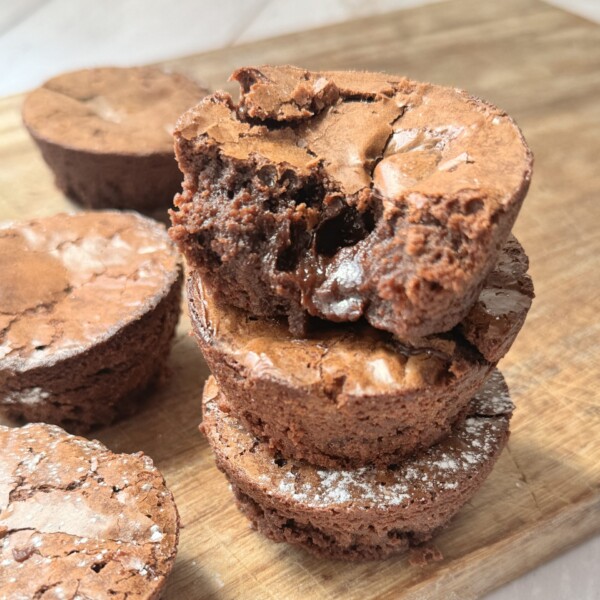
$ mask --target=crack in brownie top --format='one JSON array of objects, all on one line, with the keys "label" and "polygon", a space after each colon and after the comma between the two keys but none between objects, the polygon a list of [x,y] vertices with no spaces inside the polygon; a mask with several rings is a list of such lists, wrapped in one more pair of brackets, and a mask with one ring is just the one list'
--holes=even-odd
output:
[{"label": "crack in brownie top", "polygon": [[229,95],[218,91],[182,116],[175,130],[177,156],[185,178],[183,195],[176,197],[172,233],[192,265],[208,275],[208,283],[233,303],[259,316],[288,315],[292,331],[305,334],[308,315],[336,321],[356,320],[364,315],[373,325],[407,338],[448,330],[467,313],[509,233],[530,181],[532,158],[518,128],[506,113],[459,90],[381,74],[349,72],[310,72],[295,67],[239,68],[231,77],[241,84],[241,97],[237,106]]}]

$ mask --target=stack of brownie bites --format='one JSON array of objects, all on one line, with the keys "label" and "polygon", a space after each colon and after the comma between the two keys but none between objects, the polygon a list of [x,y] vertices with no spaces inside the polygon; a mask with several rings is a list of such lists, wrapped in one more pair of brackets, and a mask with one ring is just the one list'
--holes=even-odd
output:
[{"label": "stack of brownie bites", "polygon": [[346,72],[310,72],[292,67],[241,68],[232,75],[242,88],[238,105],[223,91],[209,96],[181,117],[175,130],[177,159],[185,177],[183,194],[176,196],[170,233],[185,255],[189,266],[188,299],[193,330],[213,374],[204,387],[202,428],[232,486],[238,505],[258,529],[274,540],[291,542],[323,556],[353,559],[381,558],[426,541],[448,521],[482,484],[506,442],[513,408],[504,379],[495,366],[510,348],[524,321],[534,295],[526,255],[511,230],[531,178],[532,156],[517,126],[504,112],[461,91],[381,74]]},{"label": "stack of brownie bites", "polygon": [[[327,558],[378,559],[426,542],[454,516],[486,479],[507,440],[513,406],[497,363],[513,345],[534,297],[526,256],[511,230],[531,179],[532,156],[516,125],[504,112],[459,90],[379,74],[348,72],[310,72],[289,66],[239,69],[232,77],[242,85],[238,104],[222,91],[209,95],[194,82],[150,68],[85,70],[56,77],[28,96],[23,107],[24,122],[65,194],[89,210],[0,225],[0,414],[34,424],[0,429],[0,588],[7,597],[86,596],[158,597],[173,566],[179,537],[179,518],[174,498],[151,459],[141,454],[115,454],[101,444],[74,435],[134,414],[161,378],[179,315],[183,270],[176,243],[188,261],[188,301],[193,330],[213,374],[204,387],[202,428],[244,514],[271,539],[295,543]],[[158,214],[180,186],[169,133],[178,114],[203,99],[182,115],[175,129],[175,152],[185,181],[171,214],[170,240],[164,225],[122,207]]]}]

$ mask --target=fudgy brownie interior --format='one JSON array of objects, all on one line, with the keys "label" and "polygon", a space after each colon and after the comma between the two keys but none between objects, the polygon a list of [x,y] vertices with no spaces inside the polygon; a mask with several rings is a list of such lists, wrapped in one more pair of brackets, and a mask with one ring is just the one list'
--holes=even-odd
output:
[{"label": "fudgy brownie interior", "polygon": [[364,316],[371,324],[406,339],[451,329],[467,314],[508,235],[528,186],[531,172],[531,155],[515,123],[504,112],[459,90],[378,74],[345,72],[313,73],[292,67],[243,68],[232,74],[243,90],[237,106],[228,94],[216,93],[182,116],[175,131],[177,159],[185,176],[184,193],[176,198],[171,232],[193,268],[199,269],[208,284],[229,302],[258,316],[288,316],[292,332],[305,335],[310,315],[334,321],[352,321]]}]

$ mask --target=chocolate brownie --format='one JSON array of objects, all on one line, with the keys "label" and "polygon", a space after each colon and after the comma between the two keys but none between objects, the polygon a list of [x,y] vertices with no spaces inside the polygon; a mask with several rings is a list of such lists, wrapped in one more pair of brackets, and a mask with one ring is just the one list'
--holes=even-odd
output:
[{"label": "chocolate brownie", "polygon": [[72,436],[53,425],[35,424],[13,429],[0,426],[0,597],[7,599],[157,599],[174,564],[179,534],[179,517],[173,497],[151,459],[143,454],[114,454],[98,442]]},{"label": "chocolate brownie", "polygon": [[180,311],[182,269],[178,255],[163,225],[133,213],[107,211],[56,216],[0,225],[0,410],[12,418],[58,423],[77,431],[88,430],[92,425],[105,424],[134,410],[147,389],[162,373]]},{"label": "chocolate brownie", "polygon": [[[524,251],[514,238],[510,238],[502,252],[499,263],[487,280],[478,300],[463,322],[450,333],[421,339],[417,347],[402,343],[389,334],[363,323],[322,326],[310,339],[294,339],[284,323],[266,319],[257,320],[240,309],[218,302],[194,272],[188,282],[188,301],[193,330],[206,360],[231,408],[252,433],[265,440],[285,458],[298,458],[326,467],[358,466],[371,463],[390,464],[415,451],[429,446],[447,435],[453,423],[462,416],[470,400],[515,338],[531,305],[532,285],[526,271],[527,260]],[[473,339],[475,347],[463,337],[463,330]]]},{"label": "chocolate brownie", "polygon": [[327,557],[361,560],[383,558],[428,540],[472,497],[488,475],[508,438],[510,416],[513,408],[502,375],[497,370],[471,402],[466,419],[441,443],[388,468],[323,469],[302,461],[286,460],[273,454],[268,445],[251,435],[227,408],[227,404],[212,378],[206,383],[203,402],[204,412],[202,428],[216,456],[217,465],[230,480],[238,505],[257,529],[272,539],[299,545],[316,554]]},{"label": "chocolate brownie", "polygon": [[310,315],[333,321],[355,321],[363,316],[373,325],[406,340],[449,330],[466,316],[507,239],[529,185],[533,158],[517,126],[504,111],[458,90],[382,74],[347,72],[311,72],[287,66],[238,69],[232,77],[241,84],[241,99],[236,105],[228,94],[217,91],[181,117],[175,130],[176,154],[185,177],[183,193],[175,198],[171,234],[192,266],[221,297],[257,316],[287,316],[293,334],[305,334]]},{"label": "chocolate brownie", "polygon": [[23,121],[42,153],[44,159],[55,174],[56,184],[68,197],[85,206],[95,208],[131,208],[148,212],[158,209],[165,210],[171,203],[176,192],[180,191],[182,177],[174,157],[172,133],[176,120],[183,111],[196,104],[207,92],[196,83],[178,74],[164,72],[156,68],[102,68],[82,70],[57,76],[28,95],[23,106]]}]

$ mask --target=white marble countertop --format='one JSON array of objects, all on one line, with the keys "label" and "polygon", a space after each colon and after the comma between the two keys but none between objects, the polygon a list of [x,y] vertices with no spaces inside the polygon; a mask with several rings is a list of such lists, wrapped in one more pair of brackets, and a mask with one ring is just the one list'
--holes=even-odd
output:
[{"label": "white marble countertop", "polygon": [[[14,94],[36,86],[54,74],[75,68],[111,64],[130,65],[158,61],[351,19],[426,3],[431,0],[306,0],[300,2],[292,0],[140,0],[1,0],[0,12],[0,95]],[[600,537],[595,537],[487,596],[487,600],[600,600]],[[600,22],[600,0],[548,0],[553,4]]]}]

